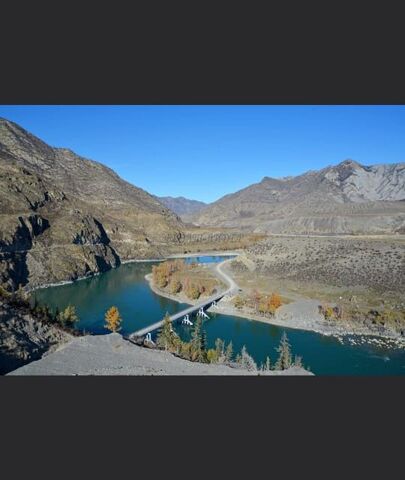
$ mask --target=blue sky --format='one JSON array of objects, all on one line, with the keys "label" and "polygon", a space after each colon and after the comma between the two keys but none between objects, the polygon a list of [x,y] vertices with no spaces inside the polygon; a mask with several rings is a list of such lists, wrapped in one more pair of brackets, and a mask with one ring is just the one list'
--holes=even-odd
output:
[{"label": "blue sky", "polygon": [[261,180],[264,176],[277,177],[300,174],[308,170],[317,169],[351,158],[364,164],[405,162],[405,106],[0,106],[0,116],[16,122],[51,145],[70,148],[80,155],[96,160],[114,169],[121,177],[153,194],[179,196],[210,202]]}]

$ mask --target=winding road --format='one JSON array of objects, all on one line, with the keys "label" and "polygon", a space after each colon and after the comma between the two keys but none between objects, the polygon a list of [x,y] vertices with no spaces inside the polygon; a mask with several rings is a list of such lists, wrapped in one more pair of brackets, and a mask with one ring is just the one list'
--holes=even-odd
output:
[{"label": "winding road", "polygon": [[[180,319],[188,314],[189,315],[197,311],[201,308],[205,308],[209,306],[214,302],[218,301],[226,295],[231,295],[237,292],[239,288],[235,281],[227,274],[221,270],[226,263],[231,261],[233,259],[228,259],[216,265],[215,270],[218,276],[228,285],[228,289],[218,293],[179,312],[170,316],[170,321],[172,322]],[[135,340],[148,334],[162,327],[165,320],[161,320],[150,325],[131,334],[128,338],[131,340]]]}]

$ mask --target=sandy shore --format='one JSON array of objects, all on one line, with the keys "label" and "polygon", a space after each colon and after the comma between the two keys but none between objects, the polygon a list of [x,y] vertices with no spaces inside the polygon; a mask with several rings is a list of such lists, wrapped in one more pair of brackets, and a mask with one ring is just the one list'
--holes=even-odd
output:
[{"label": "sandy shore", "polygon": [[354,336],[377,337],[383,339],[385,345],[400,347],[405,349],[405,339],[395,332],[387,331],[383,333],[361,326],[355,326],[351,323],[345,322],[339,325],[335,323],[327,322],[318,314],[317,310],[319,302],[315,300],[300,300],[290,303],[279,308],[274,317],[267,317],[260,315],[248,310],[237,309],[233,306],[232,301],[233,297],[224,297],[218,304],[217,308],[211,308],[207,311],[238,317],[282,327],[302,330],[311,331],[327,336],[333,336],[341,339],[346,336]]}]

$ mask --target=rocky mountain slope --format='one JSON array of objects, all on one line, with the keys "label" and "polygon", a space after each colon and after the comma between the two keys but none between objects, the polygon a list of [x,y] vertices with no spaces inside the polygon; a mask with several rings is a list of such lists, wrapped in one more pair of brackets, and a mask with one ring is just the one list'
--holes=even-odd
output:
[{"label": "rocky mountain slope", "polygon": [[12,122],[0,118],[0,284],[13,289],[20,283],[34,285],[71,279],[102,271],[118,265],[122,259],[158,256],[166,245],[176,243],[182,234],[183,225],[180,219],[153,196],[121,179],[115,172],[97,162],[80,157],[70,150],[51,147]]},{"label": "rocky mountain slope", "polygon": [[195,200],[191,200],[183,197],[173,197],[169,196],[167,197],[157,197],[160,202],[179,216],[185,221],[189,220],[191,215],[199,212],[208,205],[203,202]]},{"label": "rocky mountain slope", "polygon": [[338,165],[325,168],[319,171],[311,171],[298,176],[278,179],[266,177],[261,181],[233,194],[227,195],[192,216],[192,221],[197,225],[209,226],[238,227],[257,232],[299,234],[322,233],[382,233],[405,232],[405,163],[364,166],[352,160],[346,160]]}]

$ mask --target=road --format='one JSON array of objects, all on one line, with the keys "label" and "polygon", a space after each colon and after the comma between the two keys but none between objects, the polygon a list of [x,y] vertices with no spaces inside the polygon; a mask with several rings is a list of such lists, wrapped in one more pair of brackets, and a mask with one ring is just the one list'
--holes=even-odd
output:
[{"label": "road", "polygon": [[[233,259],[228,259],[218,264],[215,268],[215,270],[218,275],[228,286],[227,290],[220,292],[189,307],[175,314],[170,316],[170,321],[172,322],[180,319],[186,315],[191,314],[198,311],[201,307],[204,308],[219,300],[228,294],[233,294],[237,292],[239,288],[233,279],[222,270],[222,268],[226,263],[231,261]],[[128,337],[131,339],[135,339],[146,335],[162,327],[165,320],[161,320],[133,333]]]}]

